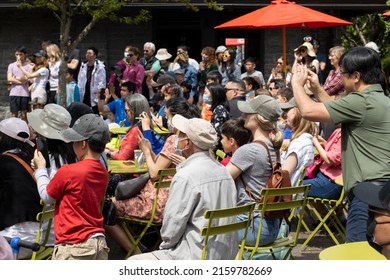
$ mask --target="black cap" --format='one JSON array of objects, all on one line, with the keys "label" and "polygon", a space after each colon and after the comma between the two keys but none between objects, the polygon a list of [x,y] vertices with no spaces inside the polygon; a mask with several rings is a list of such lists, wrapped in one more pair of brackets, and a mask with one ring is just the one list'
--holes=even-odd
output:
[{"label": "black cap", "polygon": [[157,82],[152,86],[157,87],[162,86],[168,84],[168,83],[170,84],[174,84],[176,83],[174,78],[170,75],[169,74],[165,74],[161,76],[157,79]]},{"label": "black cap", "polygon": [[85,104],[81,102],[74,102],[68,106],[67,109],[67,110],[70,114],[72,119],[71,120],[70,127],[72,127],[77,119],[86,114],[90,114],[94,112],[93,111],[92,108]]},{"label": "black cap", "polygon": [[45,51],[41,50],[37,51],[39,52],[34,53],[34,57],[43,57],[47,58],[47,53]]},{"label": "black cap", "polygon": [[356,187],[353,188],[353,192],[358,199],[366,203],[371,206],[372,206],[390,211],[390,180],[382,185],[378,185],[371,182],[364,182],[358,183]]}]

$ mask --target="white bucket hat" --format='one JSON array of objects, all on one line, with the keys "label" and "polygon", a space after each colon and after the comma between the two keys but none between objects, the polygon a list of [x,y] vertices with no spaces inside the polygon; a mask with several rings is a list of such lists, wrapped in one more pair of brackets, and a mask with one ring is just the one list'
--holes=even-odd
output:
[{"label": "white bucket hat", "polygon": [[158,50],[155,56],[157,59],[162,60],[167,60],[171,58],[173,56],[169,53],[168,52],[166,48],[162,48]]}]

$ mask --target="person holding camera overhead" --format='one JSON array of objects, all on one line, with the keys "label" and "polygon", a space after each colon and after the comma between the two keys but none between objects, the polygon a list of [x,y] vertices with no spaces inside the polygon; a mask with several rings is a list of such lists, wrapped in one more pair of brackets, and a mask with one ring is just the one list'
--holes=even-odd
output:
[{"label": "person holding camera overhead", "polygon": [[98,50],[94,47],[88,47],[86,54],[86,62],[82,62],[78,76],[78,84],[80,92],[80,100],[85,104],[91,107],[95,114],[98,114],[99,112],[97,104],[98,102],[98,94],[100,90],[106,88],[106,73],[104,63],[97,59],[98,54]]},{"label": "person holding camera overhead", "polygon": [[292,70],[292,73],[295,73],[296,67],[301,64],[306,65],[308,69],[312,70],[313,72],[318,73],[319,69],[319,61],[317,60],[313,45],[309,42],[305,42],[299,46],[295,49],[294,50],[294,55],[295,59]]}]

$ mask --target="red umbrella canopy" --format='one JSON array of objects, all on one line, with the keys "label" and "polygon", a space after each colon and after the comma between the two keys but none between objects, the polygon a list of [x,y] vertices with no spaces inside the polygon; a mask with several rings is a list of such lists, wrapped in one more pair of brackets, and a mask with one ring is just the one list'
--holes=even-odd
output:
[{"label": "red umbrella canopy", "polygon": [[390,11],[383,13],[384,16],[390,16]]},{"label": "red umbrella canopy", "polygon": [[244,28],[248,29],[265,28],[270,28],[287,27],[296,28],[300,27],[313,28],[330,27],[334,26],[349,25],[352,23],[327,14],[316,11],[286,0],[273,0],[270,5],[237,18],[215,27],[216,28]]}]

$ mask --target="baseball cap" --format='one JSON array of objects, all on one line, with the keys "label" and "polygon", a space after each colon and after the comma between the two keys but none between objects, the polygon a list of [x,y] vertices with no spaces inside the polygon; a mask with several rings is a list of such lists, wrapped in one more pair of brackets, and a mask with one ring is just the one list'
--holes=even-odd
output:
[{"label": "baseball cap", "polygon": [[157,87],[165,85],[169,83],[170,84],[174,84],[176,83],[174,78],[170,75],[169,74],[165,74],[161,76],[157,79],[157,81],[153,86],[153,87]]},{"label": "baseball cap", "polygon": [[34,53],[34,55],[32,56],[37,57],[43,57],[47,58],[47,53],[45,51],[41,50],[37,51],[39,52]]},{"label": "baseball cap", "polygon": [[280,117],[283,112],[278,102],[272,97],[265,95],[259,95],[248,102],[246,101],[238,101],[238,108],[241,112],[246,113],[252,114],[254,113],[259,114],[268,120],[272,121],[276,121]]},{"label": "baseball cap", "polygon": [[113,65],[111,68],[111,69],[116,70],[124,71],[126,67],[124,65],[120,64],[116,63],[118,64]]},{"label": "baseball cap", "polygon": [[287,110],[292,108],[297,107],[294,96],[292,99],[285,103],[279,103],[280,108],[283,110]]},{"label": "baseball cap", "polygon": [[221,45],[222,46],[218,46],[215,52],[215,54],[222,53],[226,51],[227,49],[225,46]]},{"label": "baseball cap", "polygon": [[65,142],[74,142],[86,140],[94,140],[99,142],[106,143],[109,141],[109,132],[108,125],[104,122],[100,116],[93,114],[87,114],[82,116],[74,123],[73,127],[63,130],[59,132],[63,137]]},{"label": "baseball cap", "polygon": [[372,182],[363,182],[359,183],[353,188],[353,192],[356,197],[360,200],[368,204],[368,205],[383,209],[390,211],[390,180],[380,185]]},{"label": "baseball cap", "polygon": [[198,147],[203,150],[208,150],[212,148],[216,145],[217,141],[217,135],[216,131],[212,125],[207,121],[203,119],[197,118],[188,119],[178,114],[173,117],[172,122],[173,126],[182,132],[186,134],[191,141]]},{"label": "baseball cap", "polygon": [[41,135],[51,139],[63,140],[62,136],[59,133],[59,131],[69,128],[71,121],[71,116],[69,112],[63,107],[59,105],[55,104],[48,104],[42,109],[34,109],[31,113],[27,113],[27,118],[30,125],[35,131]]},{"label": "baseball cap", "polygon": [[0,122],[0,132],[1,132],[10,137],[17,140],[28,144],[34,147],[36,145],[29,139],[30,137],[30,132],[26,122],[20,119],[21,118],[11,117]]}]

